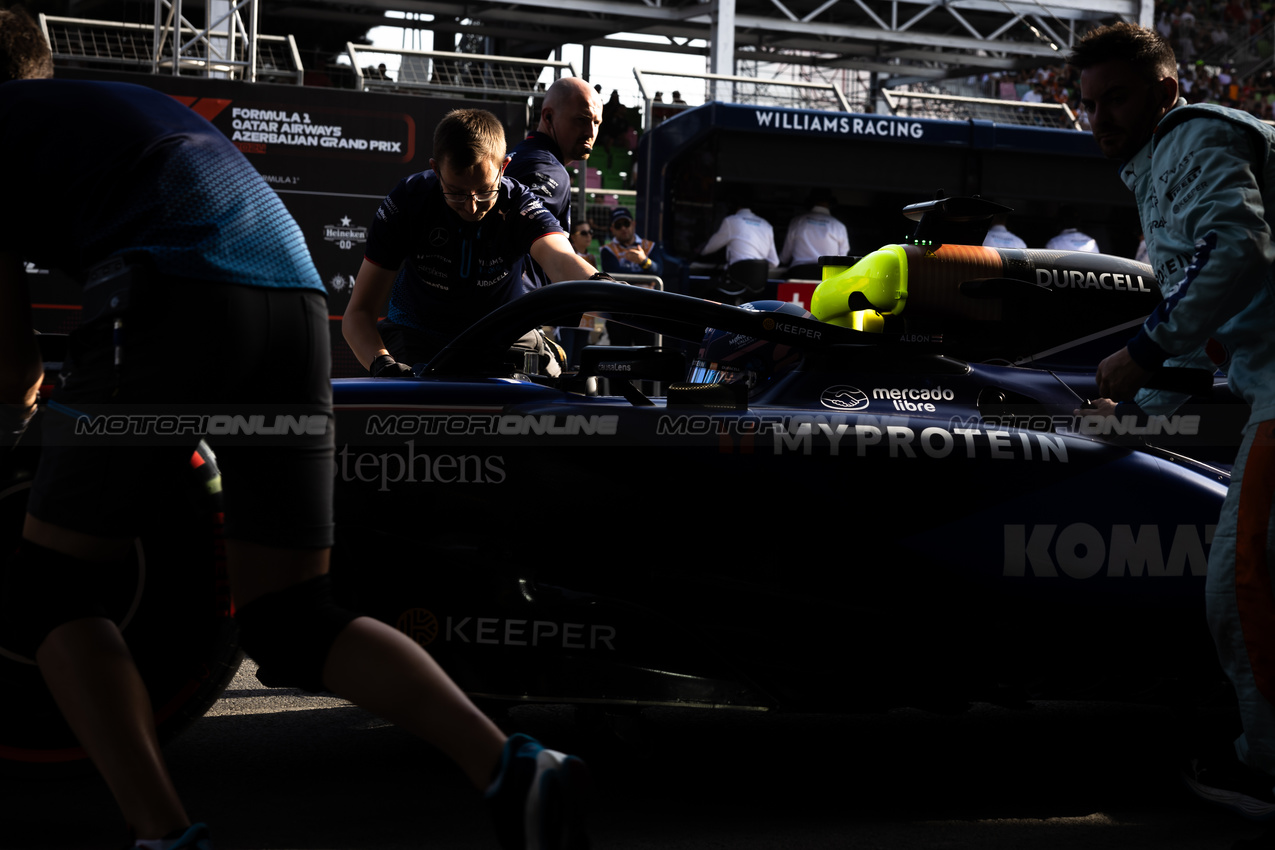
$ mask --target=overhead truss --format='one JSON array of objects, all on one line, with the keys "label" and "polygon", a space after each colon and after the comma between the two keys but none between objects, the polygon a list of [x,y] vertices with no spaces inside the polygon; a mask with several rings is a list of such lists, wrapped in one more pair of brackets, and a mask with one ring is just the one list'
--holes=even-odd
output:
[{"label": "overhead truss", "polygon": [[[619,46],[663,52],[705,54],[714,73],[731,74],[738,59],[758,60],[760,53],[775,56],[777,61],[861,70],[904,79],[933,79],[1062,62],[1078,36],[1096,23],[1122,20],[1152,26],[1153,0],[712,0],[503,0],[499,2],[454,2],[450,0],[368,0],[359,13],[365,21],[369,9],[433,17],[427,26],[437,32],[475,33],[517,42]],[[348,13],[349,4],[338,0],[270,0],[272,12],[312,15],[318,11],[335,20]],[[623,37],[628,33],[659,36],[659,44]],[[401,26],[406,22],[397,18],[385,22]]]}]

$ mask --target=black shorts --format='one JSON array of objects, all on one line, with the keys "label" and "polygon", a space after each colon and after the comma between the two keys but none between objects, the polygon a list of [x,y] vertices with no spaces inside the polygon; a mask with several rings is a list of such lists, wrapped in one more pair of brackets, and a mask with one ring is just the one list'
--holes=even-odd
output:
[{"label": "black shorts", "polygon": [[113,315],[89,323],[72,334],[60,382],[42,416],[42,453],[27,509],[35,518],[83,533],[116,539],[135,536],[148,509],[188,475],[193,448],[202,438],[214,449],[222,479],[226,536],[270,546],[313,549],[331,546],[333,535],[334,435],[326,297],[314,290],[262,288],[160,277],[134,284],[118,330]]}]

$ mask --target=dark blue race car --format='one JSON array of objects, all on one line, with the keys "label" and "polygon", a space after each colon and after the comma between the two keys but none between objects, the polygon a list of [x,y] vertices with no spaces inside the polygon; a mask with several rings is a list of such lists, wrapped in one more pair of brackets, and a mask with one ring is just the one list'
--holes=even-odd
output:
[{"label": "dark blue race car", "polygon": [[[822,321],[775,301],[737,307],[607,282],[558,283],[505,306],[465,332],[413,378],[334,380],[337,422],[335,583],[345,603],[396,626],[425,646],[469,694],[494,701],[540,701],[623,708],[670,705],[801,711],[853,711],[901,705],[948,709],[976,700],[1015,704],[1036,697],[1178,700],[1223,682],[1204,621],[1203,588],[1207,554],[1245,409],[1208,375],[1173,416],[1079,417],[1073,413],[1096,396],[1092,364],[1122,343],[1156,298],[1148,267],[1113,258],[929,244],[886,247],[886,257],[826,261]],[[141,539],[112,604],[152,692],[163,734],[172,734],[214,700],[238,662],[230,602],[219,563],[215,457],[201,446],[188,477]],[[82,760],[30,661],[0,647],[0,679],[10,720],[0,734],[0,759],[25,766]],[[512,346],[531,328],[573,323],[583,311],[651,333],[652,346],[588,347],[558,375],[544,352]],[[16,538],[36,449],[18,447],[0,468],[0,534]]]}]

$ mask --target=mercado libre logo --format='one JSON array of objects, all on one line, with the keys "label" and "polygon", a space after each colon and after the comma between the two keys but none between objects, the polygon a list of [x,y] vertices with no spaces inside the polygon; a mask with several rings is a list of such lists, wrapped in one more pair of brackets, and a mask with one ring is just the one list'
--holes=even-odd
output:
[{"label": "mercado libre logo", "polygon": [[343,216],[338,224],[328,224],[324,226],[324,241],[334,243],[337,248],[344,250],[349,250],[367,241],[367,227],[353,225],[351,219],[347,216]]},{"label": "mercado libre logo", "polygon": [[837,385],[825,389],[822,393],[820,399],[823,406],[836,410],[847,411],[853,411],[867,408],[869,404],[869,399],[866,393],[858,388],[848,385]]},{"label": "mercado libre logo", "polygon": [[431,644],[437,637],[439,625],[436,617],[427,609],[416,608],[407,610],[401,613],[396,622],[396,628],[411,638],[421,646],[425,647]]}]

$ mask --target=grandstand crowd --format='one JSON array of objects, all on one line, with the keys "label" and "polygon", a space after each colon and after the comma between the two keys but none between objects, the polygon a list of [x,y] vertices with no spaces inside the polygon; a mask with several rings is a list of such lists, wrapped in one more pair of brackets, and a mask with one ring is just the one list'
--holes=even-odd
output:
[{"label": "grandstand crowd", "polygon": [[[1275,26],[1275,4],[1266,0],[1218,0],[1199,2],[1182,1],[1157,4],[1155,28],[1170,41],[1178,58],[1181,95],[1189,102],[1215,103],[1240,109],[1266,120],[1275,120],[1275,70],[1272,66]],[[1079,85],[1077,72],[1063,64],[1009,74],[986,74],[979,81],[986,97],[1027,101],[1065,103],[1083,121],[1083,113],[1079,106]]]}]

